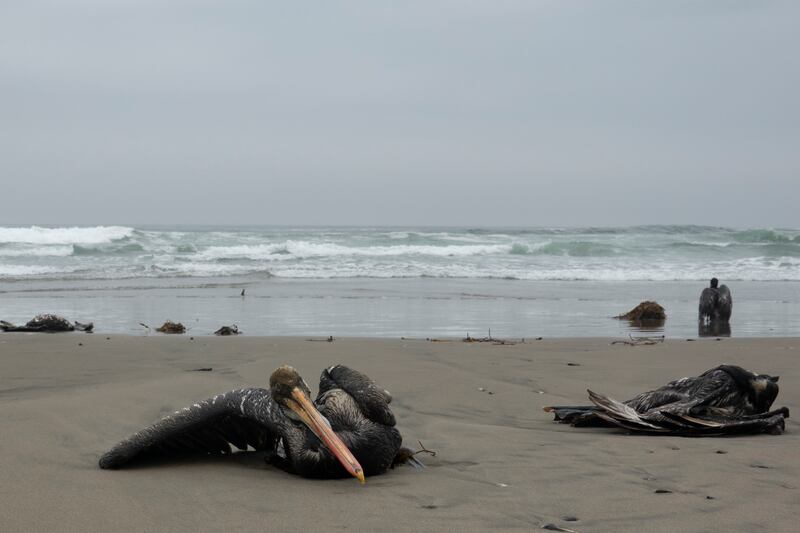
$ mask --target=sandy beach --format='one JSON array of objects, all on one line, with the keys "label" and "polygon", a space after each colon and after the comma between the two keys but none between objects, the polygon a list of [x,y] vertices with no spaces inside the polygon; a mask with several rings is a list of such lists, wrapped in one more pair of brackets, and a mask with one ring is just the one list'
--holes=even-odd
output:
[{"label": "sandy beach", "polygon": [[[367,531],[530,531],[551,524],[578,531],[791,531],[796,525],[800,500],[800,430],[796,418],[787,419],[786,434],[704,439],[633,436],[614,430],[578,429],[554,423],[542,407],[551,404],[586,403],[586,387],[620,399],[726,362],[781,377],[777,406],[788,406],[796,415],[800,399],[799,338],[669,341],[653,346],[610,345],[610,339],[547,339],[508,346],[400,339],[337,339],[332,343],[285,337],[243,337],[233,338],[58,334],[54,335],[4,334],[0,336],[0,473],[0,531],[312,531],[321,529]],[[98,456],[128,435],[176,409],[221,392],[246,386],[267,386],[270,371],[283,362],[297,367],[315,391],[321,369],[340,362],[365,372],[394,395],[392,406],[406,445],[416,448],[418,440],[438,455],[424,458],[426,470],[405,466],[368,479],[365,487],[351,479],[324,481],[301,479],[266,465],[258,452],[180,460],[117,471],[99,470]]]}]

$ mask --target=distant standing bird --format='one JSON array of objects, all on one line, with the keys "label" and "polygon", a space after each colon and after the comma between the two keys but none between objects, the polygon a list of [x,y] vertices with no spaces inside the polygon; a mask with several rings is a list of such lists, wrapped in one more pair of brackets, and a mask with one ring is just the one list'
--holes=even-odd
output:
[{"label": "distant standing bird", "polygon": [[782,433],[789,410],[785,407],[772,411],[768,411],[779,393],[778,377],[754,373],[734,365],[721,365],[696,376],[675,380],[655,390],[640,394],[625,402],[620,402],[588,390],[593,406],[559,406],[545,407],[545,411],[554,413],[556,421],[566,422],[576,426],[618,426],[633,432],[656,434],[696,436],[707,436],[750,433]]},{"label": "distant standing bird", "polygon": [[701,294],[699,302],[699,320],[703,322],[728,322],[732,312],[732,297],[730,291],[726,285],[718,286],[718,278],[712,278],[710,282],[710,287],[704,289]]},{"label": "distant standing bird", "polygon": [[251,388],[231,391],[182,409],[124,440],[100,458],[99,465],[105,469],[116,469],[148,457],[187,454],[230,454],[232,444],[241,450],[253,449],[267,451],[267,461],[285,470],[305,477],[326,478],[353,476],[364,483],[364,476],[380,474],[396,464],[409,461],[414,466],[413,454],[401,446],[402,437],[395,427],[395,418],[389,407],[391,396],[366,376],[343,365],[336,365],[322,371],[317,399],[311,403],[309,388],[297,371],[289,366],[281,366],[270,376],[270,389]]}]

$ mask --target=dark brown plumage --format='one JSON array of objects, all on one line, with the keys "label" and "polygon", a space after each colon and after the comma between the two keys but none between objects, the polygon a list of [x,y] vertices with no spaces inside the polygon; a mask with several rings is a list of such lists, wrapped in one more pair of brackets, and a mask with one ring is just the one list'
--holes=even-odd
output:
[{"label": "dark brown plumage", "polygon": [[588,390],[593,406],[554,406],[544,408],[549,412],[553,412],[557,421],[567,422],[577,426],[618,426],[634,432],[695,436],[701,436],[746,433],[781,433],[784,428],[784,419],[790,415],[787,408],[769,411],[778,393],[778,377],[754,373],[732,365],[722,365],[709,370],[698,376],[679,379],[668,383],[658,389],[640,394],[623,403]]},{"label": "dark brown plumage", "polygon": [[[292,367],[281,366],[270,376],[270,390],[256,388],[235,390],[195,404],[176,412],[121,442],[100,458],[100,468],[121,468],[150,457],[191,453],[196,454],[227,454],[232,452],[231,445],[241,450],[253,449],[267,452],[267,461],[293,473],[307,477],[324,478],[381,474],[391,467],[401,448],[401,437],[389,406],[391,396],[363,374],[342,365],[336,365],[324,370],[320,378],[319,392],[312,407],[303,407],[304,401],[310,405],[310,391],[304,380]],[[347,457],[350,452],[355,459],[350,461]],[[326,435],[331,429],[335,436]]]},{"label": "dark brown plumage", "polygon": [[718,278],[712,278],[709,287],[705,288],[701,293],[698,306],[699,320],[704,323],[715,322],[727,323],[730,319],[732,312],[732,297],[729,288],[725,285],[718,285]]}]

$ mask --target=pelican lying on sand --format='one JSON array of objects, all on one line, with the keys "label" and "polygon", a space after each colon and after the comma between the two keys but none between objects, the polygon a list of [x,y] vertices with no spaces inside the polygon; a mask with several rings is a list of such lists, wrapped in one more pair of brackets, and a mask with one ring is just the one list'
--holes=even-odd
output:
[{"label": "pelican lying on sand", "polygon": [[345,366],[337,365],[324,370],[321,375],[318,396],[312,404],[308,386],[296,370],[289,366],[281,366],[271,374],[270,389],[252,388],[232,391],[182,409],[124,440],[100,458],[100,468],[115,469],[148,457],[185,453],[206,454],[231,454],[230,444],[241,450],[252,448],[269,452],[267,460],[284,469],[306,477],[327,478],[354,476],[364,483],[364,476],[381,474],[398,462],[414,462],[413,453],[401,446],[402,437],[395,427],[395,418],[389,407],[391,396],[366,376]]},{"label": "pelican lying on sand", "polygon": [[554,412],[556,421],[566,422],[576,426],[618,426],[634,432],[692,436],[705,436],[752,433],[782,434],[789,411],[786,407],[772,411],[768,411],[778,394],[778,377],[754,373],[733,365],[721,365],[695,377],[687,377],[673,381],[655,390],[643,393],[625,402],[620,402],[588,390],[593,406],[557,406],[545,407],[545,411]]}]

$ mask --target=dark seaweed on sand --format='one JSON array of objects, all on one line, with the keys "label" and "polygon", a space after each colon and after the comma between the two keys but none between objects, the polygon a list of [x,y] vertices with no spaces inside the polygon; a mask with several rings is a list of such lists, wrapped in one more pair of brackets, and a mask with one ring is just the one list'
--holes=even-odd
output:
[{"label": "dark seaweed on sand", "polygon": [[173,334],[183,334],[186,330],[185,326],[181,323],[175,323],[168,319],[162,326],[155,330],[162,333]]},{"label": "dark seaweed on sand", "polygon": [[0,329],[9,332],[44,332],[48,333],[57,332],[67,332],[76,330],[91,333],[93,329],[93,323],[84,324],[79,322],[71,323],[66,319],[60,316],[53,314],[40,314],[29,321],[23,326],[17,326],[11,323],[0,320]]}]

